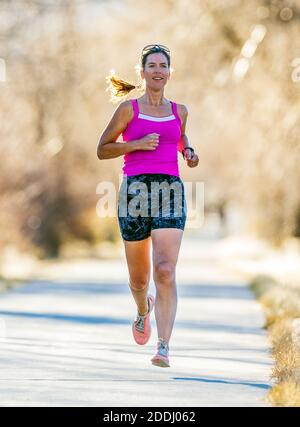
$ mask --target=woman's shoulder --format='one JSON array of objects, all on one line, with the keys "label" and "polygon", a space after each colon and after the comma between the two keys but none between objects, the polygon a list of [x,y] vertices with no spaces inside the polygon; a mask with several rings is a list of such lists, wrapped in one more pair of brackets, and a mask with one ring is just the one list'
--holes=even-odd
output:
[{"label": "woman's shoulder", "polygon": [[176,103],[177,108],[177,112],[179,117],[181,121],[181,123],[184,123],[186,119],[188,114],[188,110],[186,106],[183,104]]},{"label": "woman's shoulder", "polygon": [[126,100],[121,102],[118,107],[119,110],[124,117],[125,115],[128,121],[128,122],[132,119],[134,115],[134,111],[132,103],[132,102],[131,98],[130,100]]},{"label": "woman's shoulder", "polygon": [[177,107],[178,114],[182,113],[181,114],[183,115],[188,114],[188,110],[186,106],[187,105],[176,103]]},{"label": "woman's shoulder", "polygon": [[119,104],[119,108],[124,111],[128,111],[133,110],[133,108],[132,101],[134,101],[130,99],[128,100],[123,101]]}]

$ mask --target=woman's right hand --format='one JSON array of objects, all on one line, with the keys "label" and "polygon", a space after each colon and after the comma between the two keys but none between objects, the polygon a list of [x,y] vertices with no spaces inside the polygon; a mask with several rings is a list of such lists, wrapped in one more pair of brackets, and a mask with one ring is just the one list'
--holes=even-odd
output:
[{"label": "woman's right hand", "polygon": [[146,135],[142,138],[138,140],[137,149],[139,150],[152,151],[156,149],[159,143],[159,138],[160,134],[156,133],[152,133]]}]

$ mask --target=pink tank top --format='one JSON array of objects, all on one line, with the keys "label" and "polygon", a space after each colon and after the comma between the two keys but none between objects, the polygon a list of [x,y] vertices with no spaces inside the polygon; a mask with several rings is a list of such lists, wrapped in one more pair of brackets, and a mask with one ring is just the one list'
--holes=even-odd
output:
[{"label": "pink tank top", "polygon": [[156,133],[160,134],[159,139],[159,144],[154,151],[138,150],[128,153],[123,156],[123,176],[131,176],[139,174],[156,173],[160,173],[174,175],[179,177],[178,158],[178,146],[181,136],[181,121],[177,111],[177,106],[175,102],[171,102],[173,114],[166,117],[156,117],[143,114],[139,112],[137,99],[131,99],[134,111],[134,116],[122,134],[123,142],[139,139],[150,133]]}]

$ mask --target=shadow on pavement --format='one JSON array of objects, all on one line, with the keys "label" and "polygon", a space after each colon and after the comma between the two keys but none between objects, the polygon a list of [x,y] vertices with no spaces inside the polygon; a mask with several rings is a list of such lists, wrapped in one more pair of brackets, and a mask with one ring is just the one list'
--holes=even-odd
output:
[{"label": "shadow on pavement", "polygon": [[188,378],[190,377],[176,378],[175,376],[174,380],[185,381],[197,381],[205,383],[215,383],[233,385],[242,385],[259,388],[262,389],[269,389],[272,387],[267,384],[254,383],[249,381],[250,382],[244,382],[228,380],[215,379],[197,378]]},{"label": "shadow on pavement", "polygon": [[[95,282],[60,282],[39,280],[27,283],[23,286],[7,291],[6,294],[39,294],[43,295],[48,294],[127,294],[131,292],[130,291],[126,283],[110,283],[110,284]],[[207,283],[201,283],[199,280],[199,284],[183,284],[177,285],[178,296],[182,298],[203,298],[229,299],[237,300],[235,299],[249,300],[254,298],[248,288],[244,284],[218,285]]]},{"label": "shadow on pavement", "polygon": [[[73,315],[57,313],[48,313],[28,312],[16,311],[0,310],[0,316],[7,316],[29,318],[43,319],[84,324],[108,324],[131,325],[132,319],[116,317],[100,316]],[[242,326],[235,324],[220,324],[212,322],[206,322],[176,321],[176,327],[189,330],[194,329],[204,330],[216,332],[224,332],[242,334],[252,334],[256,335],[258,333],[258,329],[253,327]]]}]

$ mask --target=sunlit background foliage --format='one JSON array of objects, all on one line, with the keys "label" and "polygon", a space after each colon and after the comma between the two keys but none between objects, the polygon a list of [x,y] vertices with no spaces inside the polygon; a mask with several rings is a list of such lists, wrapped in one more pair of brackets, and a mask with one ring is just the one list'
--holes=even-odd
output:
[{"label": "sunlit background foliage", "polygon": [[[171,49],[171,65],[174,71],[165,91],[167,98],[186,105],[189,111],[187,134],[200,159],[199,168],[189,169],[180,158],[181,175],[184,180],[205,182],[205,217],[213,213],[222,217],[226,223],[239,223],[230,231],[254,233],[277,244],[291,236],[300,237],[300,143],[299,139],[300,121],[300,2],[295,0],[152,0],[122,0],[100,1],[52,0],[4,1],[0,3],[0,209],[1,250],[12,244],[24,251],[30,251],[39,256],[57,256],[65,244],[75,241],[84,241],[92,245],[105,240],[117,242],[120,237],[116,218],[99,218],[96,213],[97,196],[96,187],[100,181],[111,181],[118,187],[123,158],[99,161],[96,156],[96,148],[100,135],[116,107],[109,100],[105,78],[111,69],[123,78],[134,83],[138,82],[136,67],[142,47],[150,43],[163,43]],[[140,96],[139,92],[133,91],[125,99]]]}]

